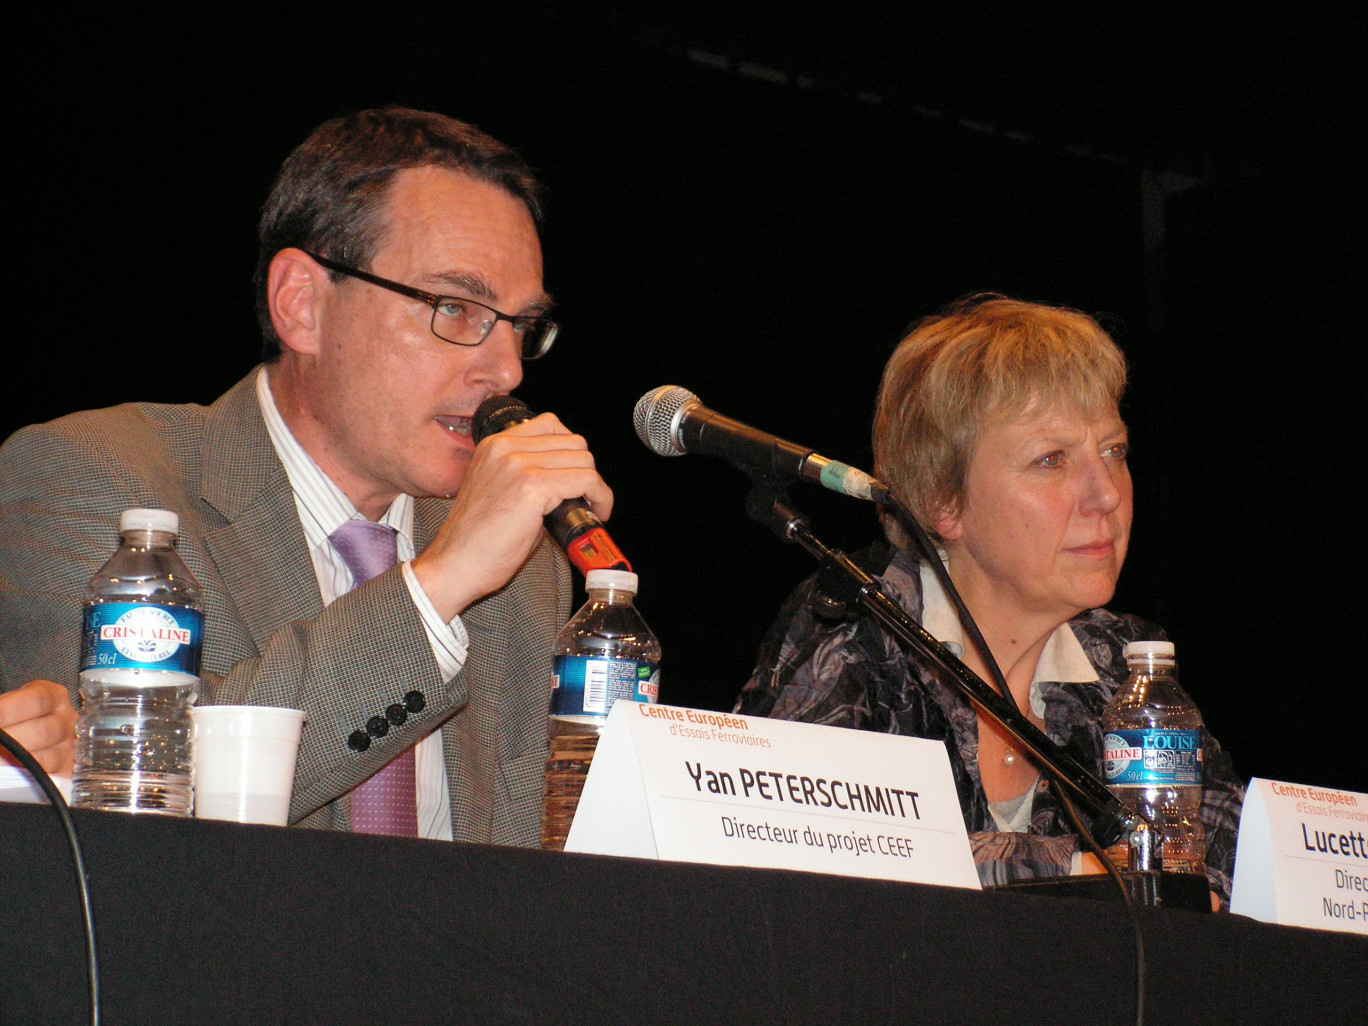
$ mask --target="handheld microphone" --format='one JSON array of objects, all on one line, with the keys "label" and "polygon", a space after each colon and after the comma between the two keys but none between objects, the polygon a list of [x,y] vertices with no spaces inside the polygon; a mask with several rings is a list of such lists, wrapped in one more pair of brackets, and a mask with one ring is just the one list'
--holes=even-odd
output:
[{"label": "handheld microphone", "polygon": [[[546,528],[565,551],[571,562],[584,574],[595,569],[631,570],[630,564],[610,538],[602,523],[590,510],[583,498],[564,500],[545,517]],[[472,434],[478,442],[513,425],[533,418],[536,414],[519,399],[508,394],[488,397],[479,405],[472,416]]]},{"label": "handheld microphone", "polygon": [[840,494],[880,503],[888,498],[890,489],[874,477],[844,463],[828,459],[807,448],[750,427],[707,408],[692,392],[679,386],[665,385],[646,393],[636,404],[633,417],[636,434],[647,447],[661,456],[679,456],[691,451],[717,456],[742,469],[770,471],[794,478],[806,478]]}]

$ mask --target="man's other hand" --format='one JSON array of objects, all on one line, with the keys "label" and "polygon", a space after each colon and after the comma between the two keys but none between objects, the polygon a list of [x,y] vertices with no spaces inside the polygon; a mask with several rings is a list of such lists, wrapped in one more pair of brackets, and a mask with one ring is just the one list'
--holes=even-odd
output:
[{"label": "man's other hand", "polygon": [[[51,775],[70,776],[73,769],[75,742],[76,710],[65,687],[49,680],[34,680],[11,692],[0,694],[0,727],[30,752],[38,763]],[[15,764],[15,760],[0,749],[0,763]]]}]

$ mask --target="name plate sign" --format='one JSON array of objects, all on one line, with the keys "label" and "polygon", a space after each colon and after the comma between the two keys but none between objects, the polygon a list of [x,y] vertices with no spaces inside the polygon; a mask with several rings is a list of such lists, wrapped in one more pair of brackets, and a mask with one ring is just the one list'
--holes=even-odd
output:
[{"label": "name plate sign", "polygon": [[659,705],[621,702],[614,705],[599,741],[565,848],[569,851],[729,865],[780,868],[974,888],[979,886],[944,744],[930,740]]},{"label": "name plate sign", "polygon": [[1249,784],[1240,822],[1230,911],[1271,923],[1368,934],[1368,794],[1253,778]]}]

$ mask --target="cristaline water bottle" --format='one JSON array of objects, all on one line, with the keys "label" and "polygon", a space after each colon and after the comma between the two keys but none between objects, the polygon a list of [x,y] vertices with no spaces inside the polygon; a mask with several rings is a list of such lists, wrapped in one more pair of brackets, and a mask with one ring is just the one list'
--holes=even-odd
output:
[{"label": "cristaline water bottle", "polygon": [[191,709],[199,689],[198,671],[203,632],[200,587],[175,550],[180,521],[173,511],[130,508],[120,518],[121,547],[87,586],[80,677],[81,710],[78,718],[72,804],[87,808],[186,816],[191,813],[193,774]]},{"label": "cristaline water bottle", "polygon": [[[1109,789],[1130,808],[1147,816],[1163,832],[1163,869],[1169,872],[1203,873],[1205,864],[1205,833],[1200,817],[1203,777],[1202,749],[1203,723],[1197,707],[1175,678],[1175,649],[1171,642],[1135,641],[1124,646],[1130,674],[1102,714],[1101,724],[1104,732],[1104,769]],[[1108,851],[1114,863],[1125,869],[1128,857],[1128,847],[1123,843]]]},{"label": "cristaline water bottle", "polygon": [[563,850],[598,740],[613,704],[619,700],[653,703],[658,700],[660,645],[632,602],[639,586],[636,573],[614,570],[591,570],[586,577],[587,602],[558,634],[554,650],[552,695],[548,727],[550,748],[545,770],[541,842],[543,848]]}]

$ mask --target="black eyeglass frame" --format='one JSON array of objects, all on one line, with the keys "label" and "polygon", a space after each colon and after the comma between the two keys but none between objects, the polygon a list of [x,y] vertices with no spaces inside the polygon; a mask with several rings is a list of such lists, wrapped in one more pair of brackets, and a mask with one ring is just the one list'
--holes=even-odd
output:
[{"label": "black eyeglass frame", "polygon": [[[480,346],[491,334],[499,320],[510,322],[520,343],[520,356],[523,362],[538,359],[549,351],[559,331],[559,323],[543,315],[508,315],[484,303],[464,297],[439,295],[399,283],[349,266],[305,250],[314,261],[328,269],[422,302],[433,308],[430,329],[434,336],[450,344],[466,347]],[[494,319],[483,321],[479,339],[474,342],[463,342],[448,338],[437,331],[438,306],[444,300],[476,306],[489,312]],[[542,324],[544,333],[536,351],[529,353],[527,349],[528,340],[537,338],[535,334],[529,336],[524,326],[530,323]]]}]

